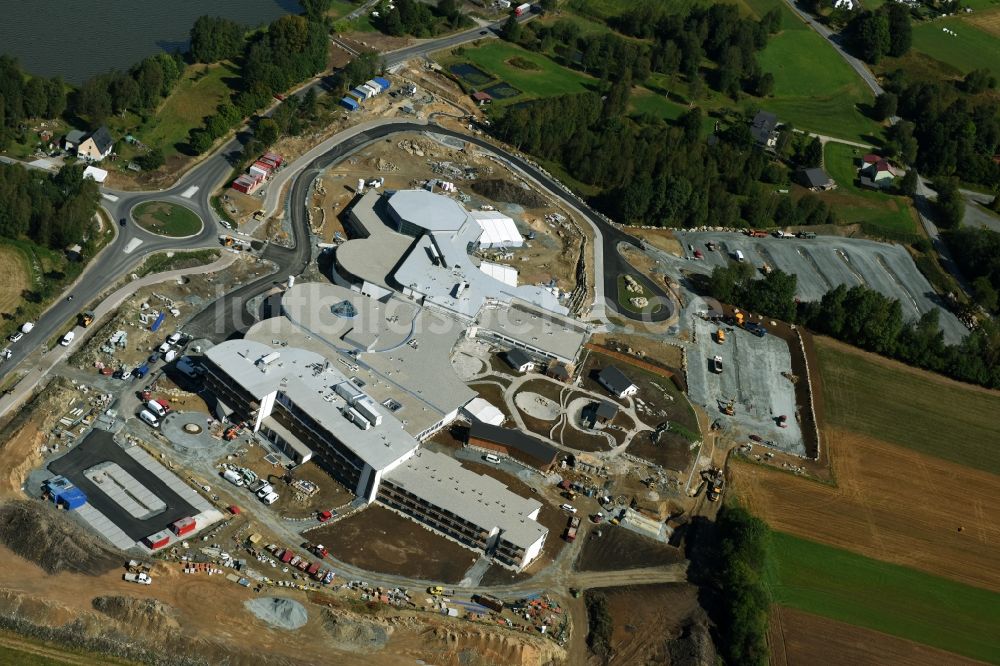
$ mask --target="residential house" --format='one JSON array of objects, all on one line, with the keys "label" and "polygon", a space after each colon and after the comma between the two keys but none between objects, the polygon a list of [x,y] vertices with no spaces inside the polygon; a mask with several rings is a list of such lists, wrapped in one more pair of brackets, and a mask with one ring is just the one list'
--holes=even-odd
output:
[{"label": "residential house", "polygon": [[887,160],[876,154],[867,154],[862,159],[862,165],[859,171],[859,176],[862,186],[881,189],[891,186],[895,179],[899,174]]},{"label": "residential house", "polygon": [[79,157],[92,161],[100,161],[107,157],[111,153],[114,143],[107,128],[103,126],[84,138],[76,148],[76,152]]},{"label": "residential house", "polygon": [[511,349],[504,354],[505,361],[514,369],[521,374],[534,370],[535,364],[534,360],[521,350],[517,349]]},{"label": "residential house", "polygon": [[777,116],[772,113],[764,111],[759,111],[751,122],[750,131],[753,138],[759,146],[769,149],[773,149],[777,146],[778,133],[776,129],[778,122]]},{"label": "residential house", "polygon": [[798,180],[803,186],[815,191],[823,191],[835,189],[836,184],[823,169],[818,167],[799,170],[797,174]]},{"label": "residential house", "polygon": [[619,410],[618,406],[611,402],[606,400],[601,400],[591,403],[585,410],[585,419],[591,429],[599,425],[604,425],[612,421],[617,415]]},{"label": "residential house", "polygon": [[615,366],[609,366],[602,369],[598,374],[598,381],[603,386],[611,393],[619,398],[624,398],[637,394],[638,388],[628,377]]}]

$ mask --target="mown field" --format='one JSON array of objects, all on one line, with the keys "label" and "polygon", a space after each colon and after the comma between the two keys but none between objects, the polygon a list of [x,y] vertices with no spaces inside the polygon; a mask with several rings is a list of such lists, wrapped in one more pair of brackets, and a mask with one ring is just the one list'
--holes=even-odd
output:
[{"label": "mown field", "polygon": [[827,423],[899,445],[923,453],[1000,475],[1000,458],[997,447],[997,416],[1000,412],[1000,393],[964,385],[931,373],[910,368],[900,363],[877,358],[817,339],[817,349]]},{"label": "mown field", "polygon": [[785,29],[777,35],[771,37],[767,46],[758,56],[763,70],[773,74],[775,81],[773,96],[759,101],[760,106],[777,114],[780,120],[796,127],[831,136],[859,141],[867,141],[880,133],[880,125],[857,110],[859,104],[871,104],[875,97],[850,67],[825,40],[799,21],[797,27]]},{"label": "mown field", "polygon": [[14,245],[0,245],[0,263],[4,268],[3,273],[0,277],[0,313],[12,314],[23,299],[23,292],[32,286],[32,271],[28,258],[22,250]]},{"label": "mown field", "polygon": [[881,562],[776,531],[772,536],[771,556],[766,578],[774,601],[783,605],[922,643],[984,661],[995,662],[1000,659],[1000,595],[898,566]]},{"label": "mown field", "polygon": [[494,78],[486,84],[475,84],[476,89],[485,90],[500,82],[504,82],[518,89],[522,93],[504,100],[495,100],[493,104],[514,103],[528,99],[586,92],[596,81],[591,77],[558,64],[543,54],[532,52],[510,43],[494,40],[475,47],[467,47],[442,59],[442,63],[446,68],[454,64],[470,63]]},{"label": "mown field", "polygon": [[829,141],[824,148],[824,167],[829,175],[837,182],[838,187],[835,191],[819,194],[821,198],[833,207],[841,221],[850,223],[867,222],[885,230],[886,236],[890,238],[917,232],[917,222],[915,215],[906,198],[862,188],[855,184],[857,173],[856,161],[867,151],[848,145]]},{"label": "mown field", "polygon": [[[967,17],[952,17],[924,23],[915,26],[913,30],[913,48],[953,67],[964,73],[979,68],[989,68],[995,76],[1000,77],[1000,37],[974,26],[973,21],[988,22],[991,17],[971,15]],[[943,27],[955,32],[956,36],[944,32]]]}]

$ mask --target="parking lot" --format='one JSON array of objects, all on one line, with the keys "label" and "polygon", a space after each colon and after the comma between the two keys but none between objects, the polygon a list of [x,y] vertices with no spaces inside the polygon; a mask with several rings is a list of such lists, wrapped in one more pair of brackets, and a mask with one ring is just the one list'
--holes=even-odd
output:
[{"label": "parking lot", "polygon": [[[787,342],[770,334],[760,338],[744,330],[723,325],[726,335],[724,344],[717,343],[713,335],[719,326],[691,315],[687,319],[691,324],[694,341],[688,357],[689,396],[692,402],[703,405],[712,420],[719,419],[734,437],[743,439],[752,434],[773,442],[774,447],[802,456],[807,455],[796,413],[795,386],[782,374],[792,370],[791,356]],[[735,415],[727,417],[720,408],[719,401],[726,402],[733,400]],[[717,374],[711,371],[711,361],[717,355],[722,358],[723,371]],[[705,309],[704,302],[696,298],[687,312]],[[787,415],[786,428],[778,427],[775,417]]]},{"label": "parking lot", "polygon": [[[914,320],[933,308],[940,308],[940,321],[946,342],[957,343],[969,332],[951,312],[941,306],[939,298],[902,246],[866,240],[823,236],[814,239],[754,238],[742,234],[715,232],[677,232],[678,237],[689,259],[694,256],[689,246],[701,251],[704,257],[702,261],[689,261],[685,269],[708,273],[715,267],[724,265],[738,249],[758,269],[766,263],[772,267],[797,276],[797,296],[802,300],[818,302],[826,292],[840,284],[848,286],[863,285],[900,301],[904,318]],[[705,244],[712,240],[721,247],[718,251],[708,251]]]}]

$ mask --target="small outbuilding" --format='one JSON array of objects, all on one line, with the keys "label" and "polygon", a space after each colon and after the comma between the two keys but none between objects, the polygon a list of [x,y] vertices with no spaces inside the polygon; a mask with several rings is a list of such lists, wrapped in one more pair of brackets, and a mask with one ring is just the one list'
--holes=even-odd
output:
[{"label": "small outbuilding", "polygon": [[573,373],[575,369],[573,364],[569,364],[553,359],[548,365],[545,371],[546,376],[563,382],[568,383],[572,380]]},{"label": "small outbuilding", "polygon": [[823,191],[835,189],[836,184],[823,169],[818,167],[799,170],[797,176],[800,184],[814,191]]},{"label": "small outbuilding", "polygon": [[606,400],[602,400],[593,404],[594,423],[599,424],[606,424],[613,420],[617,415],[619,410],[618,406],[611,402]]},{"label": "small outbuilding", "polygon": [[598,381],[603,386],[611,393],[620,399],[634,395],[638,391],[638,387],[620,370],[614,366],[609,366],[602,369],[598,374]]},{"label": "small outbuilding", "polygon": [[57,476],[47,480],[43,484],[43,490],[50,498],[53,503],[67,510],[74,510],[79,508],[87,503],[87,498],[84,492],[78,488],[64,476]]},{"label": "small outbuilding", "polygon": [[519,373],[525,373],[534,369],[535,365],[535,361],[524,352],[519,349],[512,349],[504,353],[504,359],[508,364]]},{"label": "small outbuilding", "polygon": [[480,105],[491,103],[493,99],[491,95],[485,92],[479,91],[472,94],[471,97],[473,101]]},{"label": "small outbuilding", "polygon": [[504,414],[496,407],[488,401],[478,396],[472,400],[463,407],[463,411],[470,421],[477,421],[491,425],[500,426],[505,419]]}]

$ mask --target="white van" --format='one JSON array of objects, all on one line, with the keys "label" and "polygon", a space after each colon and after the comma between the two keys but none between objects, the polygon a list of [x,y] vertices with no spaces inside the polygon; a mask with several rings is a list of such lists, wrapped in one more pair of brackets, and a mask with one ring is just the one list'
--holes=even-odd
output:
[{"label": "white van", "polygon": [[229,482],[238,487],[242,487],[244,485],[244,481],[241,474],[232,469],[228,469],[224,471],[223,476]]},{"label": "white van", "polygon": [[177,353],[175,350],[171,349],[164,355],[163,359],[165,363],[169,363],[173,361],[177,357]]},{"label": "white van", "polygon": [[493,464],[499,464],[501,461],[500,457],[494,454],[487,454],[483,457],[485,461]]},{"label": "white van", "polygon": [[262,498],[263,502],[268,505],[272,505],[279,497],[278,493],[272,492]]},{"label": "white van", "polygon": [[147,410],[143,410],[139,415],[141,419],[151,426],[155,428],[159,426],[159,421],[154,414]]},{"label": "white van", "polygon": [[149,400],[146,404],[146,408],[160,418],[166,416],[167,412],[165,408],[154,400]]},{"label": "white van", "polygon": [[270,484],[266,484],[257,491],[257,495],[260,499],[264,499],[268,495],[273,493],[273,489]]},{"label": "white van", "polygon": [[734,253],[734,258],[739,262],[743,262],[745,261],[745,257],[741,250],[736,250]]},{"label": "white van", "polygon": [[72,343],[75,337],[75,333],[72,331],[68,331],[63,337],[60,342],[61,346],[68,347]]},{"label": "white van", "polygon": [[176,345],[181,338],[181,332],[176,332],[172,334],[167,338],[167,343],[172,345]]}]

